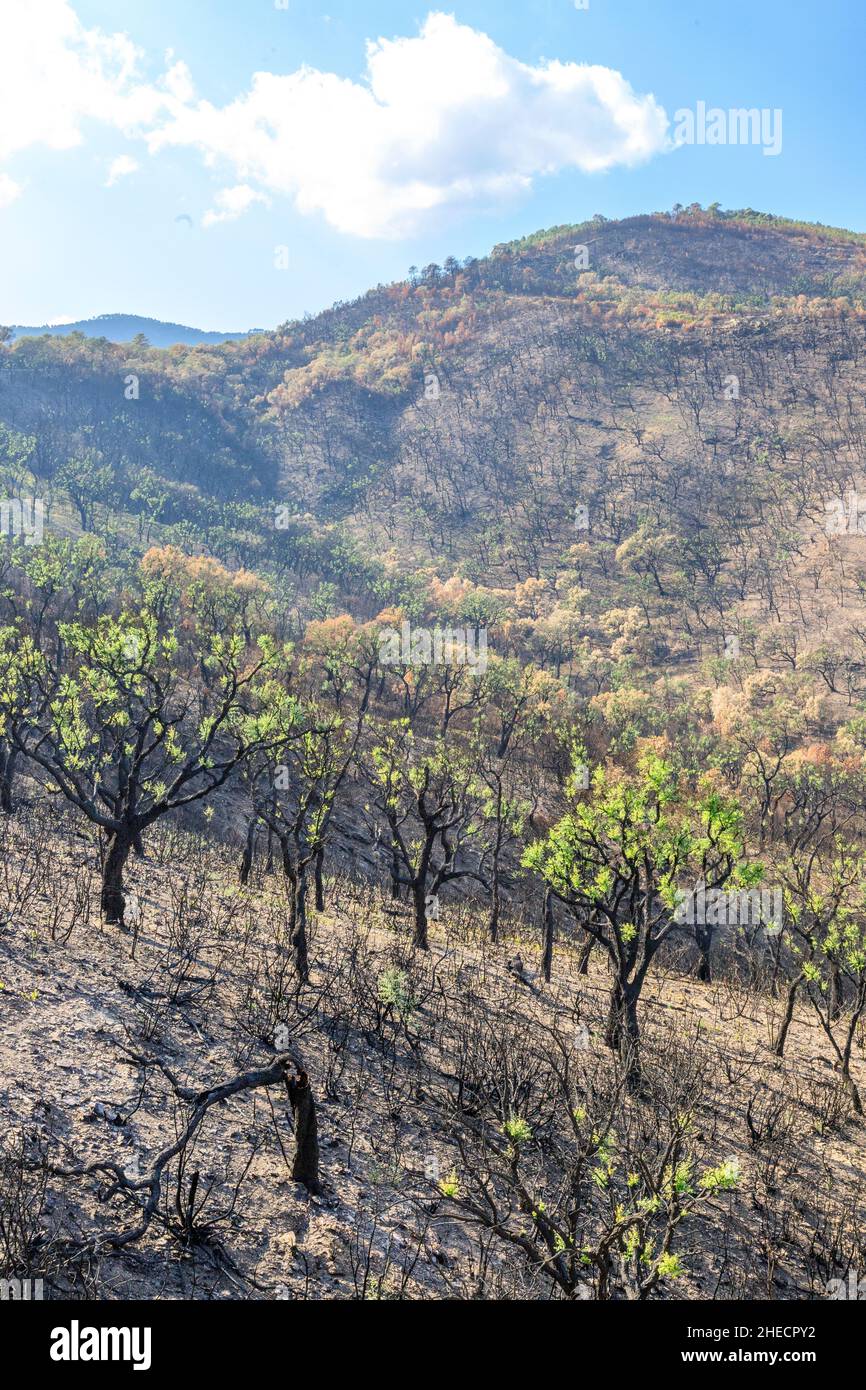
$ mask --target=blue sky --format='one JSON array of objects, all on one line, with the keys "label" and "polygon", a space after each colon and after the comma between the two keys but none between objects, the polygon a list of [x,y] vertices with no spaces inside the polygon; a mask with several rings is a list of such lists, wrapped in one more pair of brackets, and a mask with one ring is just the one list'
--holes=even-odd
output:
[{"label": "blue sky", "polygon": [[[23,0],[0,11],[0,323],[38,323],[124,310],[218,330],[270,326],[404,275],[409,265],[486,252],[496,242],[600,212],[613,217],[693,202],[745,206],[865,230],[866,204],[862,166],[866,9],[854,0],[730,0],[723,6],[676,0],[590,0],[586,10],[567,0],[422,6],[337,0],[182,0]],[[752,107],[782,110],[783,142],[778,156],[746,143],[666,148],[677,111],[700,103],[719,108]],[[366,44],[379,39],[405,41],[386,44],[369,70]],[[598,65],[592,79],[577,65]]]}]

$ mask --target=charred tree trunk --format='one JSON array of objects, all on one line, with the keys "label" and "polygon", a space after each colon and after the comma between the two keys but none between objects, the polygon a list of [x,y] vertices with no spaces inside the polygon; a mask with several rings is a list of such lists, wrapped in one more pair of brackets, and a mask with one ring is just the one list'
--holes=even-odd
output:
[{"label": "charred tree trunk", "polygon": [[309,978],[309,964],[306,922],[307,865],[303,862],[296,864],[293,860],[287,837],[279,836],[283,869],[286,881],[289,910],[289,925],[290,945],[296,969],[301,982],[306,983]]},{"label": "charred tree trunk", "polygon": [[320,847],[316,852],[314,864],[315,888],[315,905],[318,912],[324,911],[325,905],[325,900],[323,874],[324,847]]},{"label": "charred tree trunk", "polygon": [[17,756],[17,752],[9,748],[5,741],[0,741],[0,813],[8,815],[13,812],[13,788]]},{"label": "charred tree trunk", "polygon": [[135,831],[130,827],[124,824],[110,835],[102,872],[101,909],[106,922],[123,925],[125,900],[123,893],[123,874],[135,837]]},{"label": "charred tree trunk", "polygon": [[773,1053],[781,1058],[784,1054],[787,1037],[793,1017],[797,993],[804,977],[801,973],[791,982],[788,991],[784,1015],[780,1027],[773,1045]]},{"label": "charred tree trunk", "polygon": [[595,938],[590,935],[588,935],[579,957],[578,972],[581,975],[587,975],[589,962],[592,951],[595,944]]},{"label": "charred tree trunk", "polygon": [[489,934],[490,940],[495,943],[498,939],[500,916],[500,898],[498,869],[494,868],[492,885],[491,902],[491,908],[489,920]]},{"label": "charred tree trunk", "polygon": [[248,881],[254,859],[257,824],[256,819],[252,818],[249,823],[239,871],[239,882],[244,886]]},{"label": "charred tree trunk", "polygon": [[421,950],[429,950],[427,912],[427,899],[424,878],[418,878],[413,886],[414,916],[414,945]]},{"label": "charred tree trunk", "polygon": [[634,983],[617,980],[612,989],[605,1035],[605,1042],[618,1056],[628,1091],[633,1094],[639,1091],[641,1086],[640,1041],[637,1007],[639,989]]},{"label": "charred tree trunk", "polygon": [[295,1150],[292,1168],[292,1178],[306,1187],[313,1194],[320,1192],[319,1173],[319,1152],[316,1109],[307,1073],[299,1067],[297,1077],[286,1077],[286,1084],[294,1122]]},{"label": "charred tree trunk", "polygon": [[698,979],[702,982],[707,983],[711,982],[711,960],[710,956],[713,936],[712,928],[705,925],[695,923],[695,938],[699,952]]},{"label": "charred tree trunk", "polygon": [[305,984],[309,978],[309,965],[306,906],[307,890],[307,878],[306,865],[302,865],[294,876],[292,900],[293,904],[291,927],[291,945],[295,964],[300,980]]},{"label": "charred tree trunk", "polygon": [[842,1013],[844,998],[844,987],[841,973],[837,964],[834,960],[830,966],[828,989],[828,1015],[831,1021],[838,1021]]},{"label": "charred tree trunk", "polygon": [[552,892],[549,888],[545,890],[543,908],[543,946],[542,969],[543,977],[548,984],[551,980],[555,929],[554,901]]},{"label": "charred tree trunk", "polygon": [[390,894],[392,901],[398,900],[400,896],[400,890],[401,886],[400,877],[400,865],[396,840],[393,840],[391,850],[390,875]]}]

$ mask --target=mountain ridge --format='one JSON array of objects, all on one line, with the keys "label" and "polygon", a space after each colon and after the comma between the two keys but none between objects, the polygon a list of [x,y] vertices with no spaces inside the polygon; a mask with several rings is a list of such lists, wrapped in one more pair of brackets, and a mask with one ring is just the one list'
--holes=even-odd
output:
[{"label": "mountain ridge", "polygon": [[74,333],[80,333],[89,338],[106,338],[109,342],[122,343],[130,342],[142,333],[153,347],[170,347],[179,344],[190,346],[202,344],[213,344],[241,339],[258,330],[233,331],[224,332],[199,329],[191,326],[134,314],[108,313],[74,321],[70,323],[35,326],[11,325],[11,341],[26,337],[47,336],[68,336]]}]

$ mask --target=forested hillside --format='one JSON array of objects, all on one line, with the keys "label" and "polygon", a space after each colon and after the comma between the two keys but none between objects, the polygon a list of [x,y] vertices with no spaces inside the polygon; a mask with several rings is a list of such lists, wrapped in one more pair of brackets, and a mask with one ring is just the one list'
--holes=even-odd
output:
[{"label": "forested hillside", "polygon": [[[725,1299],[822,1297],[864,1259],[866,1028],[866,236],[756,213],[695,206],[626,220],[554,227],[470,261],[451,258],[312,318],[222,344],[153,348],[144,340],[0,336],[0,820],[7,905],[0,926],[0,1003],[8,1012],[0,1203],[0,1271],[85,1297]],[[44,1058],[56,1082],[39,1096]]]}]

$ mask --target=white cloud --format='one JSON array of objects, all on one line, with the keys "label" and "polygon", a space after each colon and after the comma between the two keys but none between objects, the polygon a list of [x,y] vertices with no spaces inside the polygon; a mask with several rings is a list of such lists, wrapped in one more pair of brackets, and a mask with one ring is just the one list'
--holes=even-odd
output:
[{"label": "white cloud", "polygon": [[4,173],[0,171],[0,209],[7,207],[21,195],[22,191],[21,185],[17,183],[10,177]]},{"label": "white cloud", "polygon": [[85,29],[67,0],[28,0],[21,4],[4,4],[0,13],[0,160],[39,143],[63,151],[81,143],[83,122],[92,119],[129,131],[154,122],[168,97],[155,87],[140,81],[137,75],[141,54],[127,36]]},{"label": "white cloud", "polygon": [[245,184],[221,189],[214,198],[218,208],[208,210],[202,220],[203,226],[206,227],[223,222],[235,220],[253,204],[257,202],[270,205],[270,198]]},{"label": "white cloud", "polygon": [[137,160],[128,155],[120,155],[111,162],[106,181],[106,187],[111,187],[124,177],[136,172],[140,167]]},{"label": "white cloud", "polygon": [[221,109],[205,101],[186,103],[148,137],[153,152],[168,145],[197,147],[209,162],[227,161],[245,183],[294,198],[302,213],[320,212],[337,229],[365,237],[410,235],[435,210],[494,200],[528,190],[536,177],[569,168],[588,173],[640,162],[666,147],[668,120],[652,96],[639,96],[619,73],[604,67],[554,61],[531,67],[509,56],[487,36],[442,13],[432,13],[417,37],[369,42],[365,84],[306,67],[288,75],[255,73],[249,92]]},{"label": "white cloud", "polygon": [[[206,225],[233,219],[270,194],[290,197],[302,213],[321,215],[340,231],[365,237],[408,236],[441,211],[492,203],[528,191],[538,177],[568,169],[589,173],[639,162],[668,147],[666,114],[651,95],[636,94],[621,74],[600,66],[553,61],[531,66],[509,56],[486,35],[442,13],[429,14],[418,36],[369,42],[365,79],[357,82],[304,66],[291,74],[255,73],[248,91],[223,107],[198,99],[187,64],[168,52],[164,76],[154,83],[140,77],[142,56],[128,36],[84,28],[68,0],[29,0],[0,10],[0,162],[37,143],[61,150],[79,144],[87,121],[99,121],[146,143],[154,155],[167,146],[196,148],[208,167],[228,169],[234,182],[221,190],[203,220]],[[119,156],[108,181],[130,171],[131,157]]]}]

